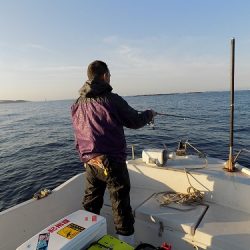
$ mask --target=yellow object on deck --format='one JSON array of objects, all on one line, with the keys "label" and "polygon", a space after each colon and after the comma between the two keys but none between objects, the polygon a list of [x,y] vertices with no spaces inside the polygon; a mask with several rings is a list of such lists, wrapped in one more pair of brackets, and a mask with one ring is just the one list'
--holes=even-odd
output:
[{"label": "yellow object on deck", "polygon": [[91,245],[88,249],[89,250],[105,250],[109,249],[116,250],[134,250],[134,248],[125,242],[121,241],[118,239],[110,235],[105,235],[99,240]]}]

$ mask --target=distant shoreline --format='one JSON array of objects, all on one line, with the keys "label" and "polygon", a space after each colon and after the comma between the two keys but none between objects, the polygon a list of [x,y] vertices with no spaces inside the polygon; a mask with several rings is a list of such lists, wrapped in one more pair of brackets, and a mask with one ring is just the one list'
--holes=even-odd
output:
[{"label": "distant shoreline", "polygon": [[0,104],[13,103],[21,103],[28,102],[30,101],[22,100],[0,100]]},{"label": "distant shoreline", "polygon": [[[165,93],[139,94],[134,94],[136,95],[130,94],[125,94],[123,95],[121,94],[122,97],[145,97],[156,96],[175,95],[195,94],[204,94],[209,93],[230,92],[230,90],[220,90],[214,91],[210,90],[212,91],[197,91],[183,92]],[[0,104],[16,103],[35,102],[45,102],[64,101],[73,101],[77,98],[74,98],[70,99],[58,99],[46,100],[48,99],[42,100],[36,100],[32,101],[24,100],[0,100]],[[250,89],[238,89],[240,90],[235,90],[235,94],[237,92],[246,91],[250,91]]]},{"label": "distant shoreline", "polygon": [[[126,95],[126,97],[132,97],[149,96],[159,96],[170,95],[174,95],[191,94],[200,94],[211,93],[216,92],[214,93],[221,92],[230,92],[230,90],[223,90],[219,91],[199,91],[183,92],[168,93],[148,94],[144,94],[130,95]],[[246,90],[235,90],[235,92],[246,91],[250,91],[249,89],[244,89]]]},{"label": "distant shoreline", "polygon": [[185,94],[194,94],[205,93],[203,92],[188,92],[184,93],[171,93],[157,94],[146,94],[132,95],[128,95],[133,97],[144,96],[155,96],[170,95]]}]

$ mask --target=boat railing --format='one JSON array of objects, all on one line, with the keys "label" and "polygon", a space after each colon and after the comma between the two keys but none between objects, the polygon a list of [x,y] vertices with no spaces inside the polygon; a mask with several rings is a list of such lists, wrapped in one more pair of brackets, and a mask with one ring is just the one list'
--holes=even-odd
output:
[{"label": "boat railing", "polygon": [[234,158],[234,162],[235,164],[237,160],[243,151],[244,152],[250,153],[250,150],[244,148],[240,150],[239,151]]}]

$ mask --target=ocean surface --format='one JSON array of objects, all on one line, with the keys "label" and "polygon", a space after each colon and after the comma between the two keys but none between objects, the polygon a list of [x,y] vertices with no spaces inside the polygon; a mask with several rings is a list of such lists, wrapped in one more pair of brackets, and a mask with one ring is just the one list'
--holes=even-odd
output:
[{"label": "ocean surface", "polygon": [[[74,100],[66,100],[64,101],[32,102],[22,103],[0,104],[0,211],[4,210],[19,203],[29,199],[40,189],[46,187],[52,189],[73,176],[84,171],[74,146],[74,139],[71,122],[70,108]],[[188,140],[200,150],[213,157],[217,157],[226,160],[228,157],[230,109],[230,92],[206,92],[204,93],[195,93],[125,97],[131,106],[138,110],[153,109],[159,112],[183,116],[187,119],[168,116],[156,116],[154,129],[148,126],[138,130],[125,129],[128,147],[128,158],[131,158],[131,144],[135,144],[135,150],[136,156],[140,157],[142,148],[162,148],[165,143],[170,150],[174,150],[181,139]],[[235,91],[235,125],[234,148],[235,152],[244,148],[250,150],[250,90],[245,91]],[[238,160],[240,164],[250,167],[250,153],[243,153]]]}]

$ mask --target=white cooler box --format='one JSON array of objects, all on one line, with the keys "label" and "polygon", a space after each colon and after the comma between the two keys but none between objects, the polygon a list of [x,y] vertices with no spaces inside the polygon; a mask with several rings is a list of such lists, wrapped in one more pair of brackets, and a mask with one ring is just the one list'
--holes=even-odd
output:
[{"label": "white cooler box", "polygon": [[79,210],[63,218],[52,224],[37,234],[17,248],[17,250],[59,250],[75,250],[86,249],[91,243],[100,239],[103,235],[107,234],[107,227],[106,220],[104,217],[88,212],[84,210]]}]

